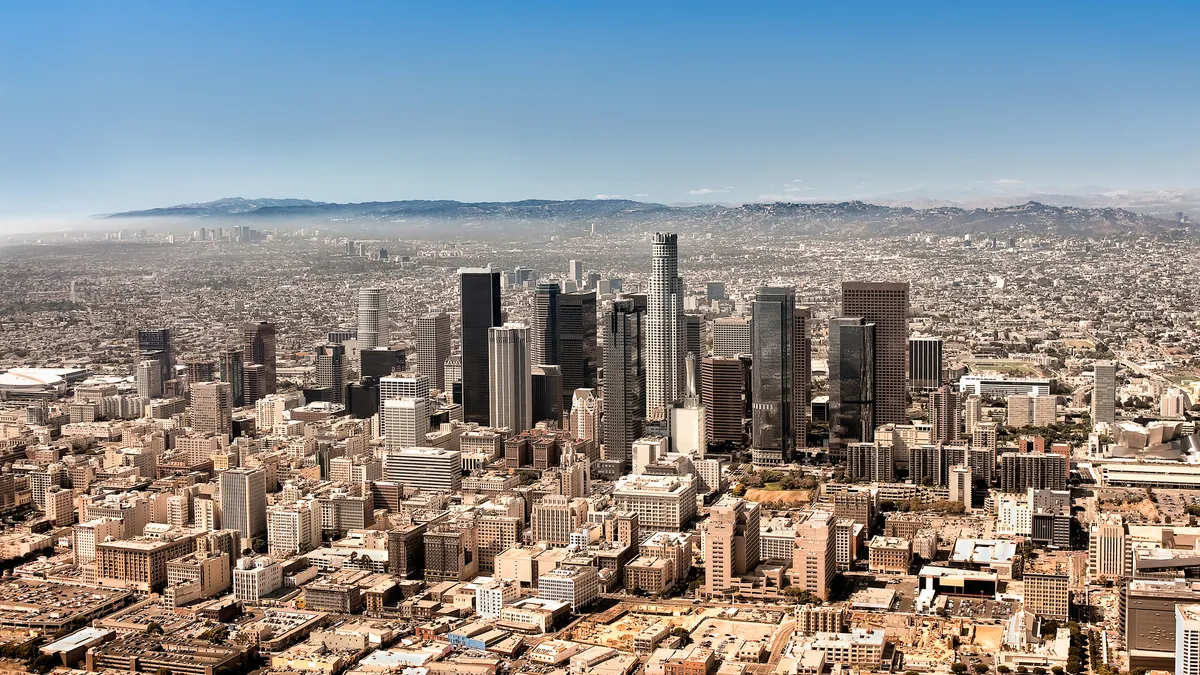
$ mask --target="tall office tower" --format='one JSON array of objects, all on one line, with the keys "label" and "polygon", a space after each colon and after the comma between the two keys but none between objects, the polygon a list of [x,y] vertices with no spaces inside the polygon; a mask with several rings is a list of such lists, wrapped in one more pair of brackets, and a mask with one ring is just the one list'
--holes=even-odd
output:
[{"label": "tall office tower", "polygon": [[232,434],[232,389],[230,383],[220,382],[202,382],[194,385],[191,389],[191,426],[195,431],[203,433]]},{"label": "tall office tower", "polygon": [[1089,579],[1093,581],[1109,580],[1115,581],[1129,575],[1126,569],[1126,553],[1127,549],[1125,524],[1122,515],[1118,513],[1102,513],[1090,527],[1088,569]]},{"label": "tall office tower", "polygon": [[557,364],[561,367],[563,382],[563,408],[570,405],[571,394],[575,389],[595,387],[598,362],[596,293],[592,292],[577,292],[562,294],[559,299],[559,343]]},{"label": "tall office tower", "polygon": [[968,436],[973,435],[979,424],[984,421],[982,409],[982,396],[971,394],[964,399],[964,420],[965,430]]},{"label": "tall office tower", "polygon": [[560,367],[556,365],[533,365],[531,372],[531,412],[532,422],[551,421],[560,427],[563,423],[563,396],[562,392],[563,386]]},{"label": "tall office tower", "polygon": [[994,454],[998,447],[998,426],[995,422],[987,421],[976,423],[974,432],[971,436],[970,443],[971,447],[988,449]]},{"label": "tall office tower", "polygon": [[[430,378],[423,374],[411,373],[404,373],[379,379],[380,411],[385,410],[385,401],[409,398],[425,401],[430,398]],[[387,416],[381,414],[380,421],[380,434],[386,438],[388,434]]]},{"label": "tall office tower", "polygon": [[345,346],[340,344],[328,344],[317,347],[316,364],[317,387],[326,387],[330,389],[330,395],[334,403],[343,403],[345,395]]},{"label": "tall office tower", "polygon": [[218,360],[219,368],[219,376],[221,380],[230,384],[234,407],[240,407],[245,404],[244,385],[244,366],[243,351],[236,349],[226,349],[221,352]]},{"label": "tall office tower", "polygon": [[490,378],[489,419],[492,427],[507,427],[516,433],[532,428],[532,365],[530,361],[529,328],[522,323],[508,323],[503,326],[490,328],[488,338],[488,357]]},{"label": "tall office tower", "polygon": [[691,313],[684,314],[685,330],[685,353],[691,353],[696,355],[697,360],[701,359],[704,355],[704,341],[703,337],[704,319],[702,315]]},{"label": "tall office tower", "polygon": [[386,347],[376,347],[367,349],[360,349],[359,353],[360,359],[360,366],[359,373],[362,378],[376,378],[389,376],[396,372],[405,370],[407,366],[407,356],[404,348]]},{"label": "tall office tower", "polygon": [[1006,424],[1011,427],[1046,426],[1054,424],[1057,419],[1057,397],[1052,395],[1019,394],[1006,397],[1007,411]]},{"label": "tall office tower", "polygon": [[842,316],[860,317],[875,325],[874,368],[873,379],[874,389],[874,425],[907,423],[906,391],[905,387],[909,305],[909,283],[863,282],[842,282]]},{"label": "tall office tower", "polygon": [[265,365],[252,363],[243,365],[242,371],[243,383],[243,403],[250,406],[267,395],[267,386],[268,382]]},{"label": "tall office tower", "polygon": [[793,322],[794,331],[792,346],[795,366],[793,380],[793,419],[792,428],[794,436],[794,447],[798,450],[807,447],[809,408],[811,401],[811,331],[810,324],[812,317],[811,309],[805,308],[795,308]]},{"label": "tall office tower", "polygon": [[795,436],[792,426],[793,420],[795,363],[794,344],[795,297],[793,288],[758,288],[752,304],[752,325],[754,364],[751,374],[753,403],[751,444],[756,453],[763,453],[776,461],[789,461],[794,447]]},{"label": "tall office tower", "polygon": [[724,496],[712,508],[706,525],[705,556],[707,592],[711,595],[724,595],[734,587],[734,581],[753,570],[761,558],[760,533],[761,510],[758,503],[750,502],[731,496]]},{"label": "tall office tower", "polygon": [[417,331],[416,344],[418,359],[418,371],[429,377],[431,386],[440,391],[447,391],[448,387],[444,377],[444,364],[451,354],[451,317],[443,311],[434,311],[423,315],[417,319]]},{"label": "tall office tower", "polygon": [[1176,604],[1175,609],[1175,675],[1200,675],[1200,605],[1194,604]]},{"label": "tall office tower", "polygon": [[537,282],[534,300],[533,314],[531,325],[531,359],[534,364],[559,365],[559,337],[560,333],[559,310],[560,285],[557,280]]},{"label": "tall office tower", "polygon": [[359,289],[358,294],[357,317],[357,338],[359,347],[365,349],[388,346],[390,341],[390,324],[386,292],[381,288],[372,287]]},{"label": "tall office tower", "polygon": [[189,384],[212,381],[217,376],[217,366],[215,362],[209,361],[191,361],[187,363],[187,376]]},{"label": "tall office tower", "polygon": [[171,331],[165,328],[150,328],[137,330],[137,336],[139,362],[150,359],[158,362],[160,371],[160,380],[163,385],[174,377],[174,368],[175,364]]},{"label": "tall office tower", "polygon": [[582,388],[574,391],[572,406],[570,411],[571,417],[570,427],[572,438],[578,440],[592,440],[598,445],[602,442],[599,424],[601,418],[600,407],[600,401],[596,396],[596,390],[591,388]]},{"label": "tall office tower", "polygon": [[423,491],[455,492],[461,489],[462,475],[462,460],[460,451],[441,448],[416,447],[387,453],[383,456],[383,473],[385,481],[402,483],[407,487],[416,487]]},{"label": "tall office tower", "polygon": [[1008,493],[1024,493],[1030,488],[1039,489],[1066,490],[1069,462],[1067,457],[1056,454],[1024,453],[1006,452],[1001,457],[1001,491]]},{"label": "tall office tower", "polygon": [[711,301],[718,301],[726,299],[726,288],[724,282],[713,282],[711,281],[706,283],[706,292],[707,298]]},{"label": "tall office tower", "polygon": [[1111,360],[1103,360],[1094,362],[1094,378],[1095,384],[1092,396],[1091,407],[1091,417],[1093,424],[1106,423],[1110,425],[1115,425],[1116,416],[1116,362]]},{"label": "tall office tower", "polygon": [[238,530],[242,539],[242,548],[248,548],[251,541],[256,537],[266,533],[266,471],[262,468],[239,468],[224,470],[220,475],[220,488],[221,520],[224,528]]},{"label": "tall office tower", "polygon": [[568,278],[571,280],[576,282],[577,284],[583,280],[583,265],[582,261],[573,259],[569,261],[569,273]]},{"label": "tall office tower", "polygon": [[138,363],[135,378],[138,396],[145,398],[156,398],[163,396],[163,389],[162,370],[160,361],[156,359],[144,359]]},{"label": "tall office tower", "polygon": [[701,364],[702,400],[706,410],[706,432],[708,445],[719,445],[740,446],[743,441],[743,428],[745,373],[742,359],[734,357],[712,357],[704,357]]},{"label": "tall office tower", "polygon": [[386,428],[385,447],[389,450],[400,450],[413,447],[424,446],[426,437],[430,429],[429,399],[405,398],[382,400],[381,426]]},{"label": "tall office tower", "polygon": [[548,495],[532,506],[530,522],[533,542],[546,542],[554,546],[567,546],[570,542],[570,534],[580,525],[576,509],[568,497],[557,495]]},{"label": "tall office tower", "polygon": [[684,361],[686,342],[683,317],[683,284],[678,272],[678,253],[677,234],[655,232],[653,245],[652,266],[647,299],[646,332],[646,418],[656,420],[665,419],[669,405],[683,397],[685,372]]},{"label": "tall office tower", "polygon": [[812,511],[804,514],[795,529],[796,535],[791,568],[791,583],[815,595],[823,600],[829,600],[832,581],[836,573],[836,538],[834,534],[835,515],[827,511]]},{"label": "tall office tower", "polygon": [[945,443],[959,440],[962,436],[960,431],[962,420],[962,394],[947,385],[943,385],[930,393],[929,398],[929,418],[931,426],[931,434],[930,443]]},{"label": "tall office tower", "polygon": [[646,368],[643,338],[646,328],[647,297],[642,294],[615,298],[604,318],[603,326],[604,344],[604,386],[605,414],[603,420],[604,458],[619,461],[624,469],[629,469],[633,441],[642,436],[646,404]]},{"label": "tall office tower", "polygon": [[838,317],[829,319],[829,335],[828,378],[831,442],[852,440],[871,441],[877,423],[875,403],[877,392],[874,374],[878,371],[875,364],[876,326],[860,317]]},{"label": "tall office tower", "polygon": [[276,393],[276,329],[274,324],[264,321],[247,324],[244,331],[245,343],[244,355],[247,360],[251,363],[262,365],[263,369],[262,391],[263,395]]},{"label": "tall office tower", "polygon": [[961,502],[968,511],[972,508],[972,473],[970,468],[965,465],[958,465],[951,467],[949,473],[949,500],[954,501]]},{"label": "tall office tower", "polygon": [[909,376],[909,386],[912,392],[930,392],[942,386],[943,360],[943,342],[942,338],[924,337],[915,337],[908,340]]},{"label": "tall office tower", "polygon": [[890,483],[894,481],[894,454],[892,446],[875,443],[863,443],[856,442],[847,444],[845,452],[846,456],[846,478],[856,481],[860,481]]},{"label": "tall office tower", "polygon": [[738,317],[724,317],[715,320],[713,326],[713,356],[720,357],[735,357],[741,354],[751,354],[751,323],[749,319]]},{"label": "tall office tower", "polygon": [[462,366],[462,402],[465,421],[488,425],[491,410],[489,395],[489,330],[502,324],[501,305],[500,272],[490,268],[464,268],[459,270],[461,293],[460,301]]}]

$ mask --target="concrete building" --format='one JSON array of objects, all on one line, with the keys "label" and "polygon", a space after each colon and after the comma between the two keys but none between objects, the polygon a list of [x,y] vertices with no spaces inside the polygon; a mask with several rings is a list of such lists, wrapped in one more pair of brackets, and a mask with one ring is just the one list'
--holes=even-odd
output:
[{"label": "concrete building", "polygon": [[599,598],[600,586],[600,579],[596,568],[591,566],[571,566],[556,568],[538,577],[538,598],[543,600],[563,602],[570,604],[572,611],[578,613],[588,608]]},{"label": "concrete building", "polygon": [[390,343],[390,323],[386,290],[376,287],[360,288],[357,297],[357,341],[360,349],[371,349],[379,347],[387,347]]},{"label": "concrete building", "polygon": [[603,420],[603,458],[617,466],[617,475],[629,470],[633,441],[641,437],[646,411],[646,366],[644,345],[646,338],[646,296],[635,295],[622,297],[613,300],[603,322],[605,377],[604,384],[605,414]]},{"label": "concrete building", "polygon": [[713,324],[713,346],[712,355],[717,358],[735,358],[743,354],[748,355],[752,353],[751,338],[751,323],[749,319],[740,317],[723,317],[715,320]]},{"label": "concrete building", "polygon": [[709,595],[723,595],[734,586],[733,582],[742,576],[750,573],[760,561],[760,528],[761,510],[759,504],[727,495],[713,506],[706,524],[705,548],[706,590]]},{"label": "concrete building", "polygon": [[640,527],[653,530],[679,531],[696,516],[696,491],[691,477],[663,476],[630,476],[621,477],[612,492],[617,508],[623,511],[631,511],[637,514]]},{"label": "concrete building", "polygon": [[266,471],[262,468],[238,468],[225,471],[220,474],[220,482],[222,522],[225,528],[237,530],[243,539],[244,548],[248,548],[253,539],[266,533]]},{"label": "concrete building", "polygon": [[837,570],[836,555],[836,539],[834,535],[835,515],[826,511],[812,511],[804,513],[795,526],[796,536],[791,568],[789,572],[791,584],[809,592],[823,600],[829,600],[831,585]]},{"label": "concrete building", "polygon": [[1121,514],[1100,514],[1099,518],[1090,526],[1088,568],[1088,576],[1092,581],[1107,580],[1116,580],[1130,575],[1126,567],[1126,560],[1128,548],[1125,523]]},{"label": "concrete building", "polygon": [[947,443],[957,441],[962,437],[962,395],[946,384],[929,393],[929,412],[931,428],[931,443]]},{"label": "concrete building", "polygon": [[199,433],[232,434],[232,411],[233,403],[231,385],[224,382],[202,382],[191,385],[191,408],[190,415],[192,428]]},{"label": "concrete building", "polygon": [[264,597],[271,595],[283,585],[283,570],[280,564],[268,557],[263,556],[255,558],[240,557],[232,573],[234,595],[237,600],[249,605],[258,605]]},{"label": "concrete building", "polygon": [[440,391],[449,391],[444,375],[444,364],[451,355],[451,317],[443,311],[432,311],[417,318],[417,330],[416,345],[418,362],[416,370],[429,379],[431,387]]},{"label": "concrete building", "polygon": [[503,326],[490,328],[488,333],[489,393],[489,419],[492,427],[508,427],[517,433],[533,427],[532,376],[532,364],[530,358],[529,329],[524,324],[508,323]]},{"label": "concrete building", "polygon": [[1094,387],[1091,404],[1091,418],[1093,424],[1106,423],[1114,426],[1116,422],[1116,362],[1111,360],[1102,360],[1094,362]]},{"label": "concrete building", "polygon": [[403,484],[407,487],[417,488],[423,491],[440,492],[453,492],[461,489],[462,477],[461,452],[439,448],[414,447],[386,453],[383,458],[383,472],[384,480]]},{"label": "concrete building", "polygon": [[652,266],[647,299],[646,332],[646,418],[657,420],[665,419],[670,404],[681,399],[684,393],[684,359],[686,347],[686,336],[684,324],[684,294],[683,283],[678,270],[678,239],[676,234],[654,233]]},{"label": "concrete building", "polygon": [[912,542],[907,539],[893,537],[877,536],[872,538],[868,545],[869,561],[869,570],[873,573],[908,574],[912,559]]},{"label": "concrete building", "polygon": [[932,392],[937,390],[942,386],[943,370],[943,339],[933,337],[915,337],[909,339],[908,344],[909,382],[910,390],[914,392]]}]

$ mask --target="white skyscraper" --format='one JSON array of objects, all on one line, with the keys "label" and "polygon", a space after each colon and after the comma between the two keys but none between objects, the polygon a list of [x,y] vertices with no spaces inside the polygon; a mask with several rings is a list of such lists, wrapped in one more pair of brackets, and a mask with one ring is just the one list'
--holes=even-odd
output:
[{"label": "white skyscraper", "polygon": [[532,427],[532,368],[530,352],[530,329],[521,323],[508,323],[503,326],[490,328],[488,338],[490,386],[490,424],[494,427],[507,427],[517,433]]},{"label": "white skyscraper", "polygon": [[220,481],[222,520],[225,528],[239,530],[244,547],[256,537],[266,533],[266,471],[260,468],[253,469],[230,469],[220,473]]},{"label": "white skyscraper", "polygon": [[358,344],[361,349],[368,349],[378,347],[387,347],[390,340],[390,325],[388,314],[387,300],[385,291],[380,288],[361,288],[358,293],[358,311],[357,336]]},{"label": "white skyscraper", "polygon": [[669,404],[684,396],[685,380],[684,356],[686,351],[682,280],[678,273],[678,256],[677,235],[670,233],[654,233],[652,268],[647,299],[646,378],[647,419],[665,420]]},{"label": "white skyscraper", "polygon": [[382,419],[385,430],[385,445],[388,450],[397,450],[424,445],[426,435],[429,431],[428,399],[406,398],[383,400]]},{"label": "white skyscraper", "polygon": [[142,360],[138,365],[135,378],[138,396],[145,398],[155,398],[163,395],[163,385],[161,377],[161,364],[155,360]]},{"label": "white skyscraper", "polygon": [[1200,605],[1192,604],[1176,604],[1175,609],[1176,620],[1175,651],[1175,675],[1200,675]]},{"label": "white skyscraper", "polygon": [[390,400],[398,400],[406,398],[418,399],[424,401],[430,398],[430,386],[431,378],[424,374],[409,373],[379,378],[380,392],[380,435],[386,438],[388,434],[388,421],[386,411],[386,402]]}]

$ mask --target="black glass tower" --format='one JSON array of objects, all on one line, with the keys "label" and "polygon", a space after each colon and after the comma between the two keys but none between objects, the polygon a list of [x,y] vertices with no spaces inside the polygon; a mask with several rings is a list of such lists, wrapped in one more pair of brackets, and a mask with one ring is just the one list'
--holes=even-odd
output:
[{"label": "black glass tower", "polygon": [[462,362],[462,401],[465,421],[488,425],[490,413],[488,335],[489,328],[502,326],[500,272],[489,268],[465,268],[459,270],[461,291],[460,300]]}]

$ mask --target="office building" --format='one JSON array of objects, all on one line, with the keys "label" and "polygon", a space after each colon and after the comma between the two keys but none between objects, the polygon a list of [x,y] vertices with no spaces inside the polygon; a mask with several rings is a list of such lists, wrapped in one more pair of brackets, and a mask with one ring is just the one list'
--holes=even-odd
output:
[{"label": "office building", "polygon": [[865,319],[857,317],[839,317],[829,319],[828,389],[829,393],[831,447],[855,440],[867,442],[872,440],[875,427],[881,422],[876,417],[876,383],[874,377],[879,368],[875,365],[876,327]]},{"label": "office building", "polygon": [[713,356],[721,358],[731,358],[743,354],[751,354],[751,323],[749,319],[738,317],[723,317],[715,320],[713,324]]},{"label": "office building", "polygon": [[795,525],[795,548],[792,555],[791,584],[809,592],[823,600],[829,600],[831,585],[837,570],[836,553],[836,539],[834,535],[835,515],[826,511],[813,511],[804,513]]},{"label": "office building", "polygon": [[569,262],[568,279],[578,284],[583,281],[583,263],[579,260],[571,259]]},{"label": "office building", "polygon": [[378,347],[388,347],[390,340],[390,324],[386,291],[379,287],[359,288],[357,300],[357,341],[360,349],[372,349]]},{"label": "office building", "polygon": [[165,327],[155,328],[138,329],[136,337],[138,348],[138,362],[149,360],[155,361],[158,365],[160,386],[173,379],[175,362],[171,330]]},{"label": "office building", "polygon": [[701,365],[702,400],[707,418],[705,422],[707,441],[710,446],[728,445],[737,448],[744,442],[743,423],[745,407],[745,394],[747,369],[745,360],[738,357],[720,357],[712,356],[703,358]]},{"label": "office building", "polygon": [[395,482],[424,491],[453,492],[461,489],[462,474],[461,455],[459,451],[436,448],[415,447],[386,453],[383,459],[383,476],[385,481]]},{"label": "office building", "polygon": [[656,420],[665,419],[669,405],[684,395],[684,361],[686,342],[683,321],[683,286],[678,267],[678,242],[676,233],[655,233],[653,243],[652,268],[647,299],[646,330],[646,418]]},{"label": "office building", "polygon": [[612,494],[618,510],[636,512],[640,527],[652,530],[678,531],[684,528],[696,515],[695,487],[691,477],[638,475],[630,475],[621,478],[617,483]]},{"label": "office building", "polygon": [[197,433],[232,434],[232,389],[230,384],[225,382],[202,382],[194,384],[191,388],[191,426]]},{"label": "office building", "polygon": [[550,421],[561,426],[563,422],[563,380],[560,367],[555,365],[533,365],[531,372],[531,419],[534,424],[543,421]]},{"label": "office building", "polygon": [[524,517],[501,515],[482,515],[476,521],[479,567],[480,573],[490,573],[494,571],[495,557],[519,543],[524,529]]},{"label": "office building", "polygon": [[424,445],[426,437],[430,430],[429,399],[406,398],[382,400],[381,426],[386,427],[385,446],[389,451],[399,450]]},{"label": "office building", "polygon": [[572,404],[570,410],[570,429],[573,440],[591,440],[598,446],[601,442],[602,437],[600,424],[601,420],[601,411],[600,400],[596,395],[596,390],[591,388],[584,388],[574,390]]},{"label": "office building", "polygon": [[138,363],[135,376],[137,395],[142,398],[157,398],[163,395],[163,386],[161,362],[155,359],[145,359]]},{"label": "office building", "polygon": [[1064,572],[1033,572],[1026,570],[1023,577],[1024,583],[1024,610],[1044,620],[1051,619],[1058,621],[1066,621],[1069,617],[1069,575]]},{"label": "office building", "polygon": [[597,568],[592,566],[562,566],[539,576],[537,580],[538,598],[542,600],[569,603],[573,612],[577,613],[588,608],[599,599],[600,581]]},{"label": "office building", "polygon": [[1117,513],[1101,513],[1095,522],[1090,526],[1089,537],[1088,576],[1091,581],[1114,581],[1131,576],[1126,566],[1126,556],[1128,547],[1125,523],[1122,515]]},{"label": "office building", "polygon": [[735,581],[753,571],[760,561],[760,530],[761,510],[759,504],[727,495],[713,506],[706,524],[705,542],[706,590],[709,595],[724,595],[735,587]]},{"label": "office building", "polygon": [[951,468],[949,474],[949,501],[959,502],[963,504],[966,510],[970,511],[972,507],[972,471],[968,466],[962,465],[958,465]]},{"label": "office building", "polygon": [[535,290],[533,311],[530,332],[531,359],[534,364],[559,365],[559,301],[561,286],[557,280],[538,282]]},{"label": "office building", "polygon": [[604,319],[604,396],[606,413],[603,418],[604,458],[615,462],[624,469],[629,468],[633,441],[642,436],[646,404],[646,365],[643,347],[646,328],[647,297],[638,295],[614,299]]},{"label": "office building", "polygon": [[974,394],[965,395],[964,402],[964,414],[963,416],[966,435],[973,438],[978,424],[984,422],[982,408],[982,398]]},{"label": "office building", "polygon": [[873,364],[874,424],[904,424],[907,420],[906,390],[905,385],[907,371],[906,364],[908,340],[909,283],[861,282],[842,282],[842,316],[859,317],[875,326]]},{"label": "office building", "polygon": [[893,482],[895,478],[894,469],[894,448],[890,445],[882,445],[876,442],[870,443],[852,442],[847,444],[845,449],[846,465],[846,476],[849,480],[869,482]]},{"label": "office building", "polygon": [[565,496],[555,495],[548,495],[533,505],[530,519],[531,531],[534,542],[545,542],[554,546],[567,546],[570,542],[570,535],[581,523],[577,510],[570,499]]},{"label": "office building", "polygon": [[213,361],[189,361],[186,365],[187,380],[189,384],[212,381],[217,378],[217,364]]},{"label": "office building", "polygon": [[462,370],[462,400],[465,422],[488,425],[491,412],[489,389],[490,376],[489,361],[489,330],[502,325],[500,278],[500,271],[489,268],[464,268],[459,270],[461,292],[460,300]]},{"label": "office building", "polygon": [[[258,383],[258,391],[256,392],[259,396],[276,393],[277,389],[276,382],[276,329],[274,324],[263,321],[247,324],[244,329],[244,358],[250,363],[262,366],[261,379]],[[258,398],[252,399],[247,396],[245,403],[251,403]]]},{"label": "office building", "polygon": [[794,446],[797,451],[806,448],[809,417],[809,407],[811,400],[811,328],[812,314],[809,308],[802,307],[794,309],[793,322],[793,354],[794,358],[793,395],[793,416],[792,429],[794,436]]},{"label": "office building", "polygon": [[1031,426],[1049,426],[1055,423],[1057,416],[1057,397],[1049,394],[1045,395],[1021,394],[1006,396],[1007,412],[1007,425],[1016,428]]},{"label": "office building", "polygon": [[424,576],[427,583],[436,583],[446,581],[460,582],[474,578],[478,573],[477,531],[473,522],[465,521],[438,525],[424,534],[425,568]]},{"label": "office building", "polygon": [[1054,454],[1006,452],[1000,457],[1001,492],[1016,492],[1025,493],[1029,488],[1039,489],[1066,490],[1069,462],[1066,456]]},{"label": "office building", "polygon": [[1177,604],[1175,608],[1175,662],[1174,675],[1200,675],[1200,605],[1194,604]]},{"label": "office building", "polygon": [[962,395],[946,384],[929,392],[929,419],[931,427],[931,434],[930,443],[947,443],[960,440],[962,424]]},{"label": "office building", "polygon": [[220,380],[230,384],[233,408],[245,406],[244,353],[241,349],[224,349],[220,354],[218,360],[218,368]]},{"label": "office building", "polygon": [[1094,387],[1091,404],[1091,418],[1093,424],[1106,423],[1112,426],[1116,421],[1116,362],[1111,360],[1103,360],[1094,362]]},{"label": "office building", "polygon": [[241,602],[252,606],[260,603],[262,599],[270,595],[283,586],[283,567],[277,562],[266,556],[261,556],[256,558],[246,557],[239,558],[232,573],[233,586],[235,599]]},{"label": "office building", "polygon": [[698,360],[704,356],[704,337],[703,333],[704,319],[702,315],[691,313],[684,314],[686,355],[687,352],[695,355]]},{"label": "office building", "polygon": [[597,316],[596,293],[590,292],[563,293],[559,299],[559,343],[557,363],[561,368],[564,395],[562,404],[564,408],[570,404],[570,395],[575,389],[595,387],[599,358],[597,340]]},{"label": "office building", "polygon": [[220,498],[222,523],[224,528],[238,531],[243,541],[243,548],[249,548],[252,540],[266,533],[266,471],[262,468],[238,468],[224,471],[220,475]]},{"label": "office building", "polygon": [[530,330],[522,323],[508,323],[503,326],[490,328],[488,337],[489,391],[490,427],[507,427],[517,432],[532,428],[532,365],[530,359]]},{"label": "office building", "polygon": [[128,589],[143,594],[158,592],[164,589],[168,581],[167,562],[194,552],[198,533],[176,532],[160,537],[139,537],[96,543],[96,581],[102,586]]},{"label": "office building", "polygon": [[291,503],[275,505],[270,508],[267,515],[268,541],[269,554],[275,558],[284,559],[313,549],[321,545],[321,530],[322,524],[321,503],[315,499],[302,499]]},{"label": "office building", "polygon": [[417,319],[417,328],[416,345],[418,362],[417,371],[429,378],[431,387],[440,391],[449,391],[444,375],[444,364],[451,355],[451,317],[443,311],[434,311],[425,314]]},{"label": "office building", "polygon": [[[430,398],[430,378],[423,374],[409,372],[396,374],[378,379],[379,389],[380,411],[384,410],[386,401],[410,398],[428,402]],[[380,422],[380,434],[386,438],[388,433],[386,416],[381,415]]]},{"label": "office building", "polygon": [[833,499],[834,508],[833,515],[839,518],[848,518],[858,524],[863,525],[869,529],[873,527],[875,517],[876,495],[871,489],[850,488],[834,494]]},{"label": "office building", "polygon": [[795,349],[795,296],[792,288],[759,288],[752,304],[752,332],[754,363],[751,373],[753,407],[751,421],[751,446],[756,454],[782,461],[790,461],[795,442],[794,421],[796,360]]},{"label": "office building", "polygon": [[1126,585],[1123,605],[1124,613],[1123,631],[1129,654],[1129,665],[1131,669],[1141,668],[1170,671],[1174,667],[1177,651],[1177,619],[1176,606],[1200,604],[1200,582],[1185,579],[1165,580],[1151,580],[1133,579]]},{"label": "office building", "polygon": [[317,347],[316,364],[317,386],[330,390],[331,402],[338,403],[344,403],[345,391],[345,373],[346,369],[345,356],[345,347],[340,344],[327,344]]},{"label": "office building", "polygon": [[943,342],[942,338],[924,337],[909,338],[908,345],[908,352],[909,368],[908,373],[910,390],[914,392],[932,392],[942,386],[943,368]]}]

